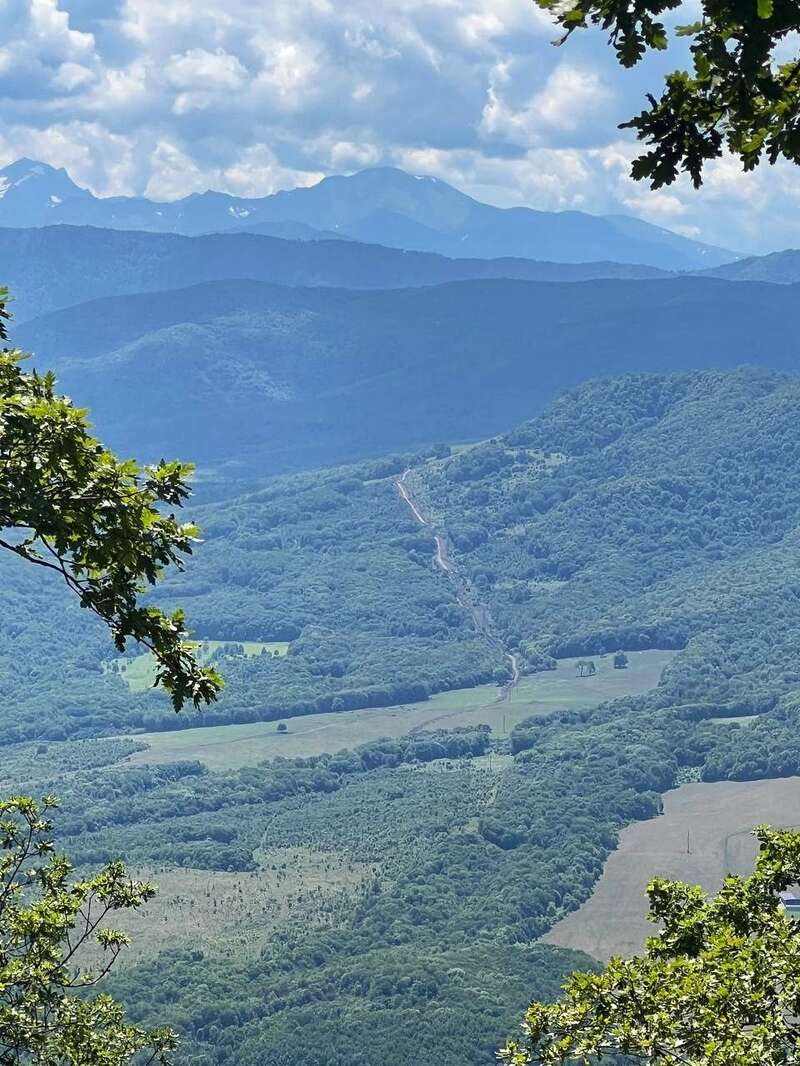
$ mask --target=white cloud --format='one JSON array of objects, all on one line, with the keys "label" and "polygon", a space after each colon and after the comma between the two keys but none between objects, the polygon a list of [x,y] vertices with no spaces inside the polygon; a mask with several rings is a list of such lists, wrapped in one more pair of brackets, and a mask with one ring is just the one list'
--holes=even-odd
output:
[{"label": "white cloud", "polygon": [[297,109],[308,92],[324,91],[324,81],[320,81],[320,64],[311,48],[301,42],[285,40],[281,41],[264,41],[261,45],[263,56],[263,66],[255,81],[255,89],[287,106]]},{"label": "white cloud", "polygon": [[529,0],[356,0],[344,5],[328,0],[232,0],[216,6],[187,0],[0,0],[4,32],[0,56],[0,89],[4,121],[0,144],[3,156],[34,155],[71,170],[76,178],[102,193],[144,192],[168,198],[211,187],[254,196],[312,181],[324,173],[390,162],[449,180],[492,202],[550,209],[577,207],[599,212],[625,211],[740,247],[800,241],[800,171],[785,166],[744,175],[732,160],[715,163],[700,194],[684,182],[656,194],[631,182],[627,174],[635,146],[615,126],[640,108],[643,90],[656,88],[667,59],[628,74],[619,70],[601,32],[576,34],[563,49],[552,49],[552,21]]},{"label": "white cloud", "polygon": [[497,62],[490,72],[486,103],[481,116],[480,130],[485,138],[502,138],[515,145],[530,147],[545,144],[555,136],[561,142],[580,131],[595,137],[603,129],[598,119],[607,111],[613,95],[595,72],[561,63],[550,73],[544,86],[518,105],[508,98],[508,90],[513,87],[513,62],[505,59]]},{"label": "white cloud", "polygon": [[86,87],[95,80],[95,74],[91,69],[78,63],[70,62],[64,62],[58,68],[53,80],[53,86],[68,93]]},{"label": "white cloud", "polygon": [[237,57],[227,53],[221,49],[211,52],[203,48],[192,48],[181,54],[172,56],[165,67],[165,76],[168,83],[177,89],[187,89],[196,88],[220,90],[239,90],[247,79],[247,72]]},{"label": "white cloud", "polygon": [[146,195],[159,200],[171,200],[190,192],[204,192],[210,189],[223,189],[240,196],[262,196],[286,187],[313,184],[324,176],[322,172],[308,174],[283,167],[266,145],[246,149],[240,157],[221,167],[199,165],[177,145],[163,139],[154,146],[149,162],[153,175],[146,188]]}]

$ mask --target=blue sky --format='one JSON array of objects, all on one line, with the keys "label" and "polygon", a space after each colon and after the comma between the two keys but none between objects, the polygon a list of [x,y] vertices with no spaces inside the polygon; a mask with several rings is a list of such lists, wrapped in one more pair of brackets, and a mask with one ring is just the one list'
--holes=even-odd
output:
[{"label": "blue sky", "polygon": [[682,63],[680,54],[657,58],[631,73],[618,69],[600,31],[577,34],[563,48],[553,48],[554,28],[529,0],[229,0],[213,4],[204,0],[0,0],[4,41],[0,49],[0,164],[25,154],[69,169],[75,179],[101,194],[142,193],[165,200],[211,187],[251,196],[316,181],[324,174],[389,163],[442,178],[495,204],[627,213],[739,250],[768,250],[800,244],[800,171],[794,167],[766,167],[745,176],[733,160],[722,160],[710,168],[705,188],[697,194],[687,183],[654,193],[626,177],[634,144],[615,127],[642,107],[644,90],[657,88],[664,70]]}]

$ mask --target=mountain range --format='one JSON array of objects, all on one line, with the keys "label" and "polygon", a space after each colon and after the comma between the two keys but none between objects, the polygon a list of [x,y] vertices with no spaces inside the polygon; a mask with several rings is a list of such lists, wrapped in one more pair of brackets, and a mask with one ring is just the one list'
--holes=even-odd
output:
[{"label": "mountain range", "polygon": [[655,268],[609,262],[568,264],[516,259],[452,259],[431,253],[413,252],[343,240],[289,240],[249,233],[230,233],[192,237],[63,225],[24,229],[0,228],[0,258],[6,267],[3,279],[14,295],[14,312],[18,321],[100,297],[160,291],[216,280],[250,279],[290,286],[335,286],[358,289],[399,288],[434,285],[453,281],[499,277],[544,281],[576,281],[602,277],[653,278],[669,275]]},{"label": "mountain range", "polygon": [[264,235],[307,239],[334,235],[366,242],[450,256],[478,258],[518,257],[559,262],[612,261],[653,266],[670,270],[689,270],[717,266],[737,258],[733,252],[707,245],[628,216],[596,216],[578,211],[548,212],[522,207],[503,209],[479,202],[436,178],[414,176],[393,168],[377,168],[346,176],[327,177],[314,186],[280,192],[254,200],[211,191],[170,202],[156,202],[140,197],[98,197],[74,183],[65,170],[24,158],[0,170],[0,226],[25,227],[65,224],[195,235],[243,228]]},{"label": "mountain range", "polygon": [[571,283],[486,280],[386,291],[285,287],[244,280],[215,282],[172,291],[101,299],[46,315],[15,328],[13,342],[36,352],[36,366],[55,368],[63,388],[89,406],[100,434],[118,451],[153,459],[165,454],[190,456],[203,464],[223,464],[252,478],[447,440],[476,440],[505,430],[537,411],[557,393],[590,378],[634,371],[666,372],[694,368],[727,368],[746,363],[796,370],[800,338],[800,287],[700,278],[601,280]]}]

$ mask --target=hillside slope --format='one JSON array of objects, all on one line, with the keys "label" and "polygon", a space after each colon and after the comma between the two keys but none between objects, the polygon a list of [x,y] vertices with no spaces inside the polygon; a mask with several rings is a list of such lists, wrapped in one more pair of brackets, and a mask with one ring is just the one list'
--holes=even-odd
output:
[{"label": "hillside slope", "polygon": [[522,207],[504,210],[477,201],[436,179],[411,175],[393,168],[377,168],[352,175],[327,177],[313,187],[292,190],[257,199],[246,199],[211,191],[167,203],[132,197],[97,198],[71,181],[66,172],[29,160],[20,160],[0,171],[0,226],[40,226],[63,223],[131,230],[199,234],[267,223],[291,223],[339,233],[370,242],[449,255],[488,258],[512,256],[570,262],[609,260],[674,269],[694,269],[730,261],[735,255],[635,219],[619,216],[600,217],[578,212],[544,212]]},{"label": "hillside slope", "polygon": [[[135,1020],[158,1021],[170,1007],[189,1062],[226,1066],[234,1046],[241,1066],[285,1066],[308,1058],[308,1028],[318,1034],[317,1066],[415,1066],[434,1057],[441,1066],[489,1066],[530,996],[553,997],[566,972],[591,961],[536,942],[555,922],[586,900],[625,824],[659,814],[662,795],[687,775],[709,780],[796,776],[800,770],[800,381],[796,375],[750,368],[595,380],[564,396],[509,434],[477,446],[276,479],[258,493],[199,510],[206,537],[186,574],[167,585],[203,632],[240,638],[284,635],[292,644],[285,658],[228,651],[220,664],[230,684],[208,723],[344,708],[363,697],[390,699],[393,685],[444,685],[484,661],[446,580],[433,566],[433,541],[396,494],[396,476],[404,467],[435,528],[530,670],[548,668],[551,653],[603,657],[610,651],[668,645],[678,650],[654,691],[595,707],[567,702],[512,729],[510,754],[477,762],[465,734],[421,733],[305,760],[278,760],[210,774],[193,756],[171,765],[106,766],[131,751],[131,742],[57,743],[142,725],[172,729],[198,720],[175,716],[164,696],[126,696],[123,675],[102,665],[109,646],[74,604],[59,615],[59,594],[21,563],[0,579],[0,678],[6,698],[0,712],[3,767],[25,766],[38,791],[62,796],[57,826],[79,863],[96,864],[123,853],[144,870],[188,874],[216,904],[220,876],[273,870],[297,920],[268,937],[256,895],[240,898],[241,924],[216,947],[202,926],[186,924],[187,940],[114,978]],[[294,874],[300,849],[326,864],[341,860],[374,870],[370,880],[330,910]],[[616,673],[607,655],[598,671]],[[163,944],[163,916],[154,935]]]},{"label": "hillside slope", "polygon": [[[236,657],[225,667],[230,682],[222,702],[204,721],[249,721],[330,708],[337,697],[344,708],[391,704],[443,689],[508,677],[503,651],[478,638],[448,579],[434,567],[434,530],[480,602],[487,605],[506,648],[517,650],[524,670],[541,669],[550,656],[593,655],[622,648],[682,648],[660,690],[666,704],[709,699],[724,703],[780,696],[800,684],[794,649],[800,640],[800,570],[799,379],[795,376],[750,368],[663,376],[635,375],[589,384],[551,404],[542,415],[502,438],[452,453],[448,449],[275,479],[261,492],[194,509],[205,537],[185,575],[169,580],[161,596],[166,603],[183,603],[199,636],[224,641],[291,641],[286,659]],[[11,699],[4,709],[0,743],[17,733],[44,736],[55,721],[65,735],[85,736],[130,724],[169,729],[190,725],[155,694],[127,695],[119,675],[97,672],[111,654],[105,635],[65,599],[61,615],[43,611],[41,598],[55,590],[16,560],[1,559],[0,676]],[[394,481],[405,467],[434,529],[422,528],[398,495]],[[17,633],[35,634],[29,659],[21,663]],[[52,708],[49,721],[39,720],[43,700]]]},{"label": "hillside slope", "polygon": [[597,281],[574,284],[478,281],[419,289],[376,292],[284,288],[252,282],[222,282],[171,292],[102,300],[40,318],[15,329],[14,342],[35,351],[38,367],[55,367],[65,388],[91,408],[97,427],[117,450],[158,458],[164,453],[190,455],[201,463],[228,463],[250,476],[333,463],[444,440],[474,440],[507,430],[540,409],[560,391],[593,377],[642,370],[660,372],[751,363],[786,369],[797,368],[800,348],[800,291],[797,287],[730,283],[709,279],[673,279],[662,281]]},{"label": "hillside slope", "polygon": [[[419,476],[450,535],[463,571],[469,574],[510,645],[518,644],[531,666],[550,656],[598,654],[619,648],[688,647],[671,666],[670,691],[679,702],[710,698],[719,702],[777,695],[800,683],[794,648],[800,637],[800,602],[798,598],[800,493],[797,378],[747,368],[733,373],[701,372],[667,377],[638,375],[588,384],[558,400],[540,417],[493,443],[478,446],[461,456],[427,465]],[[545,471],[537,458],[543,450],[554,458]]]},{"label": "hillside slope", "polygon": [[284,239],[295,231],[290,224],[268,223],[265,227],[288,231],[271,236],[248,232],[187,237],[170,234],[119,231],[89,227],[57,226],[24,229],[0,228],[0,256],[6,265],[4,280],[15,296],[14,310],[19,321],[100,297],[163,291],[209,281],[247,279],[292,286],[331,286],[360,289],[417,287],[467,279],[504,278],[544,281],[578,281],[596,278],[656,278],[665,274],[654,268],[606,262],[566,264],[517,259],[450,259],[440,255],[405,251],[341,239]]},{"label": "hillside slope", "polygon": [[733,281],[757,281],[781,284],[794,284],[800,282],[800,250],[788,249],[761,256],[748,257],[701,272],[702,276],[711,276]]}]

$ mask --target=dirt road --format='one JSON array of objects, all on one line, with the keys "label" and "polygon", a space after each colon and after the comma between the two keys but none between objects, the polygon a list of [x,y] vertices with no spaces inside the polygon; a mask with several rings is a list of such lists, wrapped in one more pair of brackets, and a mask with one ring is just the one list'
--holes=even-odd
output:
[{"label": "dirt road", "polygon": [[509,698],[511,690],[516,686],[520,678],[519,660],[517,655],[508,651],[500,638],[488,607],[477,599],[471,587],[460,572],[457,565],[450,556],[446,537],[436,529],[432,521],[426,517],[419,502],[414,495],[410,480],[413,471],[409,467],[400,477],[395,479],[395,485],[400,496],[420,525],[430,530],[434,540],[433,564],[451,580],[459,605],[471,615],[475,629],[496,650],[502,652],[510,663],[512,675],[510,680],[503,686],[503,692],[500,698]]}]

